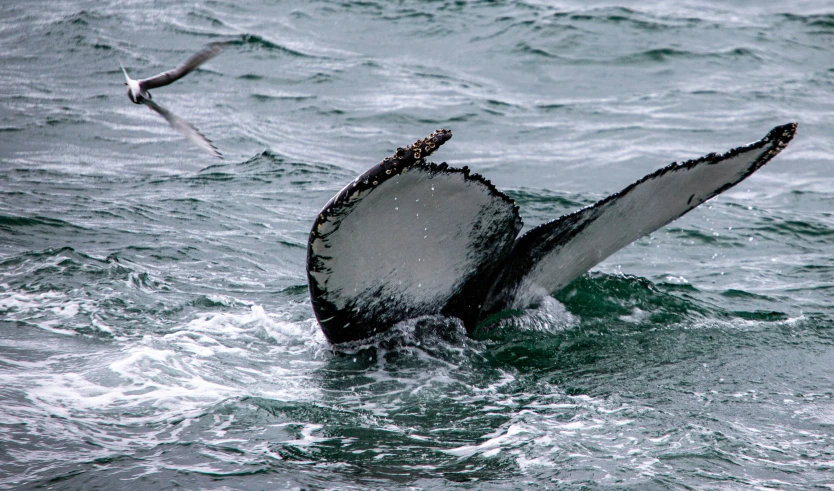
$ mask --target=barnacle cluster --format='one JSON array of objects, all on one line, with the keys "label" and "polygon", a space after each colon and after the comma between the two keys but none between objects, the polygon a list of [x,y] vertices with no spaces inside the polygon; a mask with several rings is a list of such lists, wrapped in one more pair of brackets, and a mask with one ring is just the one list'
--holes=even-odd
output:
[{"label": "barnacle cluster", "polygon": [[[361,175],[334,197],[325,207],[318,217],[311,233],[314,238],[322,231],[320,225],[327,220],[328,216],[337,211],[340,204],[347,202],[351,195],[376,186],[395,175],[406,173],[411,166],[418,164],[424,164],[424,159],[452,137],[451,131],[447,129],[438,129],[426,138],[418,140],[404,148],[402,147],[397,148],[393,156],[385,157],[378,165],[373,167]],[[465,173],[468,175],[468,168]]]},{"label": "barnacle cluster", "polygon": [[385,168],[386,174],[390,175],[396,168],[406,167],[415,163],[422,163],[424,158],[428,157],[435,150],[452,136],[450,131],[446,129],[438,129],[426,138],[418,140],[405,148],[401,147],[397,148],[393,156],[384,158],[379,165]]}]

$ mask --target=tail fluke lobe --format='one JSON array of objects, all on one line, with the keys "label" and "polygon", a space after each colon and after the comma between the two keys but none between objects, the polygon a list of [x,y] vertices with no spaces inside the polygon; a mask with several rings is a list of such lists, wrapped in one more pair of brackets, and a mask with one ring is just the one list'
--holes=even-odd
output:
[{"label": "tail fluke lobe", "polygon": [[516,242],[507,262],[493,285],[481,311],[482,318],[505,309],[524,307],[564,287],[618,250],[680,217],[704,202],[742,181],[777,155],[794,138],[797,123],[790,123],[773,129],[763,139],[720,155],[712,154],[682,163],[674,163],[643,178],[619,192],[593,205],[530,230]]},{"label": "tail fluke lobe", "polygon": [[451,132],[441,130],[385,159],[354,180],[327,203],[315,221],[308,243],[307,270],[313,310],[328,340],[338,343],[368,338],[410,318],[441,313],[464,318],[469,311],[477,315],[479,302],[491,282],[490,274],[502,263],[522,225],[515,204],[488,181],[465,168],[459,169],[424,162],[423,158],[451,137]]}]

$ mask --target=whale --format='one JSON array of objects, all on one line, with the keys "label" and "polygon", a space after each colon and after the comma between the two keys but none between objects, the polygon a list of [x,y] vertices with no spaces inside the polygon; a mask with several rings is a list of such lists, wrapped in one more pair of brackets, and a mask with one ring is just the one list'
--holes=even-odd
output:
[{"label": "whale", "polygon": [[764,138],[721,154],[712,153],[697,159],[671,163],[596,203],[529,230],[519,237],[523,225],[517,204],[485,178],[467,168],[429,162],[427,158],[452,137],[451,131],[442,128],[387,157],[354,179],[326,203],[314,221],[307,247],[307,278],[314,315],[328,341],[334,344],[367,340],[406,320],[433,315],[458,318],[470,335],[506,312],[529,307],[562,289],[621,248],[653,232],[749,177],[783,150],[796,135],[796,122],[774,127]]}]

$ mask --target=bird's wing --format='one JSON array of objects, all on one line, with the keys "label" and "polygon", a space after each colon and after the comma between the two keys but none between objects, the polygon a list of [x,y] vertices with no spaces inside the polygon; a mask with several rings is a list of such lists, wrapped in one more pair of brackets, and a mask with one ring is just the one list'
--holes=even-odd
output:
[{"label": "bird's wing", "polygon": [[216,42],[208,45],[191,57],[184,63],[176,68],[159,74],[150,78],[140,80],[139,83],[142,90],[148,90],[170,84],[186,75],[208,60],[220,53],[224,48],[226,43]]},{"label": "bird's wing", "polygon": [[142,98],[141,103],[146,105],[166,119],[171,126],[182,134],[189,140],[201,148],[215,156],[222,159],[222,156],[214,145],[191,124],[175,115],[160,105],[149,99]]},{"label": "bird's wing", "polygon": [[510,256],[484,304],[482,314],[489,315],[508,308],[523,308],[543,296],[559,290],[619,249],[667,224],[746,178],[778,154],[792,140],[797,124],[792,123],[774,128],[763,140],[730,151],[722,155],[711,154],[696,160],[672,164],[645,177],[616,194],[604,199],[596,204],[533,229],[516,241]]}]

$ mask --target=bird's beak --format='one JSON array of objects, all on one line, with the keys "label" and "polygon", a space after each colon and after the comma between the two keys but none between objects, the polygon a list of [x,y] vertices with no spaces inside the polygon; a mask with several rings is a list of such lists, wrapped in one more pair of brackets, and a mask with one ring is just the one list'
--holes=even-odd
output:
[{"label": "bird's beak", "polygon": [[121,61],[120,62],[120,66],[122,70],[126,81],[125,80],[125,85],[128,85],[128,82],[130,79]]}]

